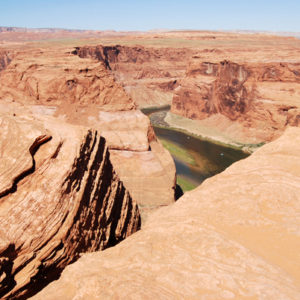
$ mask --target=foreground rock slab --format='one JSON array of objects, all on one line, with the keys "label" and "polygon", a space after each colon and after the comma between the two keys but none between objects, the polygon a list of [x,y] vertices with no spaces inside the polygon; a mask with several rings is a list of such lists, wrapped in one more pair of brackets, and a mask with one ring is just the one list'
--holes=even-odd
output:
[{"label": "foreground rock slab", "polygon": [[43,117],[37,118],[29,115],[22,117],[5,116],[0,115],[0,138],[0,298],[25,298],[35,293],[50,281],[57,277],[67,264],[74,262],[82,252],[102,250],[117,243],[139,229],[140,225],[140,217],[136,202],[132,198],[117,175],[111,163],[109,151],[104,138],[100,136],[98,131],[68,124],[51,117]]},{"label": "foreground rock slab", "polygon": [[290,128],[277,140],[264,146],[247,159],[237,162],[222,173],[205,181],[199,188],[186,194],[173,205],[162,209],[151,215],[143,229],[116,246],[101,252],[83,255],[77,262],[67,267],[59,280],[52,283],[33,299],[186,299],[300,299],[300,193],[300,128]]}]

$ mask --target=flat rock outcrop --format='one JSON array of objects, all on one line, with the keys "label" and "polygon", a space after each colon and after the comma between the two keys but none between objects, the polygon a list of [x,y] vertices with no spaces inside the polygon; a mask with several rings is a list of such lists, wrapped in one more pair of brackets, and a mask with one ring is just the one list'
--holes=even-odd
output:
[{"label": "flat rock outcrop", "polygon": [[52,283],[32,299],[101,299],[105,298],[150,299],[300,299],[300,255],[298,250],[300,246],[299,228],[300,198],[299,194],[300,182],[300,128],[289,128],[280,138],[262,147],[249,157],[234,164],[222,173],[207,180],[195,190],[186,194],[171,206],[159,210],[150,217],[144,228],[116,246],[101,252],[83,255],[77,262],[67,267],[59,280]]},{"label": "flat rock outcrop", "polygon": [[67,264],[74,262],[84,252],[102,250],[119,242],[139,229],[140,225],[140,216],[136,202],[132,198],[115,171],[110,159],[110,154],[105,140],[98,131],[66,123],[55,118],[29,115],[22,117],[0,114],[1,129],[0,136],[0,241],[0,298],[26,298],[39,290],[50,281],[57,277]]}]

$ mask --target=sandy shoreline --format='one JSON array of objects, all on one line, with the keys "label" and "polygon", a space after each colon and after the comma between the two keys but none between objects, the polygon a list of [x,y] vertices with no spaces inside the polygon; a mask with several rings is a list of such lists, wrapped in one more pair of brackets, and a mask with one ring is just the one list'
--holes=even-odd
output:
[{"label": "sandy shoreline", "polygon": [[220,144],[237,149],[241,149],[243,151],[247,153],[252,153],[264,144],[262,143],[248,143],[244,141],[239,141],[235,140],[229,136],[225,133],[211,126],[205,126],[201,121],[193,120],[174,114],[168,111],[163,121],[172,129],[179,130],[205,140],[207,140],[213,143]]}]

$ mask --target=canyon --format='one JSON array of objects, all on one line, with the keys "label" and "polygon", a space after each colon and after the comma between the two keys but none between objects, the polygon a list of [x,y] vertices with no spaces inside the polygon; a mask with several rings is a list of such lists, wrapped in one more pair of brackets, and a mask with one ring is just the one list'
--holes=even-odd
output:
[{"label": "canyon", "polygon": [[[170,105],[171,109],[165,120],[170,126],[194,132],[199,135],[206,135],[206,131],[215,131],[213,138],[226,143],[239,144],[259,144],[273,140],[281,135],[287,126],[299,126],[300,118],[300,109],[299,105],[300,87],[299,39],[259,35],[245,35],[216,33],[212,36],[202,33],[184,32],[175,32],[167,34],[155,35],[151,46],[141,46],[116,45],[85,47],[77,47],[73,53],[82,57],[93,58],[104,63],[107,69],[111,70],[117,82],[121,84],[137,105],[140,108]],[[205,128],[202,132],[197,131],[197,127]],[[176,46],[172,45],[176,36]],[[189,119],[197,121],[192,124]],[[215,41],[211,48],[211,40]],[[272,43],[277,43],[275,48]]]},{"label": "canyon", "polygon": [[144,228],[118,245],[103,252],[85,254],[75,263],[67,267],[59,280],[52,283],[32,299],[71,299],[80,298],[99,299],[108,298],[151,299],[155,298],[168,299],[298,299],[300,294],[299,218],[300,201],[298,192],[300,184],[299,170],[300,166],[300,128],[290,128],[279,139],[264,146],[246,159],[235,163],[225,171],[207,180],[192,192],[188,192],[173,205],[163,208],[152,214]]},{"label": "canyon", "polygon": [[112,246],[139,229],[152,211],[175,201],[175,165],[170,155],[157,140],[148,118],[135,108],[135,104],[101,62],[79,58],[65,49],[34,49],[28,50],[9,49],[12,58],[8,59],[7,51],[2,51],[3,68],[0,73],[1,149],[1,216],[0,220],[1,228],[1,265],[0,272],[1,280],[0,297],[22,299],[34,294],[50,281],[57,278],[66,265],[77,260],[82,252],[101,250]]},{"label": "canyon", "polygon": [[[14,28],[0,28],[0,258],[0,297],[6,299],[71,299],[136,298],[229,299],[299,299],[299,225],[299,187],[300,63],[300,39],[257,33],[190,31],[116,32],[71,31],[56,29],[37,30]],[[196,189],[186,193],[177,201],[176,171],[173,159],[157,137],[149,119],[140,109],[158,109],[171,108],[162,114],[158,125],[171,132],[176,130],[192,136],[253,153],[250,157],[235,163],[223,172],[206,180]]]}]

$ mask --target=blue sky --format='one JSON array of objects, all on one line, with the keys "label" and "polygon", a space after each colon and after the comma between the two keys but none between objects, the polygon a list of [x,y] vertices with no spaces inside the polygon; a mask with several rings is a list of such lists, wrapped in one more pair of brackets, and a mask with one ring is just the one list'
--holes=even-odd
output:
[{"label": "blue sky", "polygon": [[110,29],[119,30],[179,29],[189,29],[232,30],[236,29],[251,30],[290,31],[300,32],[300,0],[287,0],[283,1],[275,0],[207,0],[203,1],[189,0],[182,1],[172,0],[139,0],[108,0],[104,1],[99,0],[0,0],[0,26],[9,26],[43,28],[47,27],[64,28],[106,30]]}]

